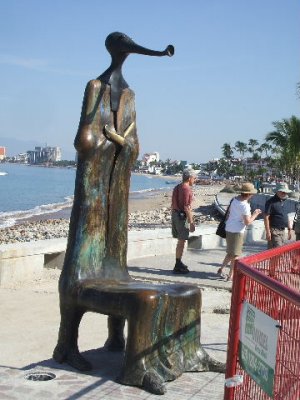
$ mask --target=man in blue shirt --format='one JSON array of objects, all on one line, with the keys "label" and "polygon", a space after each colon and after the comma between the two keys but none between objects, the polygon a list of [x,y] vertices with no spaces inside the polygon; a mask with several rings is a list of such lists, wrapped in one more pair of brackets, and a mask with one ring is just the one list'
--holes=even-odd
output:
[{"label": "man in blue shirt", "polygon": [[286,183],[279,183],[276,187],[276,191],[275,195],[266,201],[265,208],[264,222],[265,226],[266,234],[266,238],[268,242],[268,247],[269,249],[281,246],[284,244],[285,236],[285,228],[288,228],[288,240],[292,239],[291,238],[292,222],[288,218],[288,212],[285,206],[285,201],[288,197],[288,195],[291,191]]}]

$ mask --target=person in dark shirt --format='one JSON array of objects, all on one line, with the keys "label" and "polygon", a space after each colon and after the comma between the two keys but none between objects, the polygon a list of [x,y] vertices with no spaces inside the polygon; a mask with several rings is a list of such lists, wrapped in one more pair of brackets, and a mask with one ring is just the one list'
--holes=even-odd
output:
[{"label": "person in dark shirt", "polygon": [[195,179],[195,172],[190,169],[183,170],[182,183],[177,185],[174,189],[172,195],[172,236],[177,239],[176,254],[176,262],[172,273],[181,274],[185,274],[189,272],[188,267],[181,261],[184,249],[185,243],[189,236],[189,232],[195,232],[195,226],[193,220],[193,215],[191,205],[193,197],[193,193],[191,187],[194,183]]},{"label": "person in dark shirt", "polygon": [[265,208],[264,222],[265,226],[266,234],[266,238],[268,242],[268,247],[269,249],[281,246],[284,244],[285,236],[285,228],[288,228],[288,240],[292,239],[291,238],[292,224],[288,217],[288,212],[285,206],[285,201],[288,197],[288,195],[291,191],[286,183],[279,183],[276,187],[276,191],[275,195],[266,201]]}]

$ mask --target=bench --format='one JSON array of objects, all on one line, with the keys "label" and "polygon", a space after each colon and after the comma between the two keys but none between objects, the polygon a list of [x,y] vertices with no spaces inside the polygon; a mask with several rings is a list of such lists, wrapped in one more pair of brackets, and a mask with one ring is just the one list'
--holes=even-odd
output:
[{"label": "bench", "polygon": [[[15,282],[26,282],[42,278],[43,268],[57,268],[61,269],[63,264],[67,242],[67,238],[59,238],[28,242],[21,242],[10,244],[5,244],[0,246],[0,287],[13,284]],[[132,231],[128,232],[128,244],[127,259],[130,260],[142,257],[155,256],[171,254],[175,254],[176,242],[172,237],[170,229],[161,228],[152,230]],[[188,243],[188,248],[195,250],[203,250],[219,248],[224,248],[226,244],[225,240],[218,237],[215,233],[217,225],[202,225],[196,228],[195,232],[191,234]],[[247,228],[245,244],[251,244],[265,240],[265,234],[263,220],[257,220]]]},{"label": "bench", "polygon": [[[56,239],[51,239],[27,242],[21,242],[0,245],[0,287],[4,287],[11,284],[31,281],[34,279],[42,279],[43,268],[57,268],[61,269],[63,264],[67,245],[67,238],[58,238]],[[128,260],[143,257],[175,253],[176,241],[172,238],[170,229],[154,229],[156,230],[129,231],[128,255],[127,256]]]},{"label": "bench", "polygon": [[[33,280],[42,278],[43,268],[56,268],[61,269],[63,264],[67,242],[67,238],[59,238],[57,239],[51,239],[27,242],[20,242],[0,245],[0,287],[4,287],[16,283],[28,282]],[[161,228],[152,230],[132,231],[128,232],[128,244],[127,259],[130,260],[143,257],[175,254],[176,242],[172,237],[170,229]],[[197,250],[218,248],[224,246],[224,242],[215,235],[216,226],[203,226],[197,227],[195,232],[190,237],[188,243],[188,248]]]},{"label": "bench", "polygon": [[63,264],[63,261],[67,243],[67,239],[63,238],[55,239],[26,242],[21,242],[9,244],[4,244],[0,246],[0,288],[15,283],[26,282],[42,278],[43,270],[44,267],[52,268]]}]

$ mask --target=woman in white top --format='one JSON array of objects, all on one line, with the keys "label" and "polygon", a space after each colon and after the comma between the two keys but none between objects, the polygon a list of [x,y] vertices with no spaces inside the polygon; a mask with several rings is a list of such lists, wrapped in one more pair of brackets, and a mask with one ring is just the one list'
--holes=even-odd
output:
[{"label": "woman in white top", "polygon": [[228,282],[232,280],[233,270],[235,260],[241,255],[244,241],[244,235],[246,226],[252,223],[262,211],[260,209],[256,209],[251,216],[251,211],[249,201],[252,196],[257,193],[257,191],[252,183],[244,183],[241,188],[241,194],[233,199],[230,205],[226,221],[226,254],[221,267],[218,271],[218,275],[225,277],[223,270],[230,261],[230,270],[227,278]]}]

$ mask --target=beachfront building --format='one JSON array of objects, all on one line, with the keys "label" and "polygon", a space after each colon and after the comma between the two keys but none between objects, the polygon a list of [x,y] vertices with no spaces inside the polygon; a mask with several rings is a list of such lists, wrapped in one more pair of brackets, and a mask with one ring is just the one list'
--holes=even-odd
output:
[{"label": "beachfront building", "polygon": [[5,159],[6,157],[6,148],[2,146],[0,146],[0,161]]},{"label": "beachfront building", "polygon": [[151,174],[157,175],[161,175],[162,173],[162,168],[158,166],[154,165],[149,165],[151,166],[147,167],[147,172]]},{"label": "beachfront building", "polygon": [[151,153],[146,153],[144,154],[140,163],[139,172],[146,173],[154,174],[158,175],[161,174],[161,169],[159,163],[160,159],[159,154],[158,152],[155,152]]},{"label": "beachfront building", "polygon": [[154,152],[152,153],[146,153],[143,155],[142,162],[145,166],[151,166],[149,165],[158,162],[160,160],[158,152]]},{"label": "beachfront building", "polygon": [[19,154],[13,157],[12,158],[13,162],[23,163],[27,164],[28,162],[28,154],[26,153],[19,153]]},{"label": "beachfront building", "polygon": [[37,164],[53,162],[61,161],[61,156],[62,156],[60,147],[53,147],[47,146],[45,147],[35,147],[35,150],[31,150],[27,151],[28,158],[28,162],[31,164]]}]

